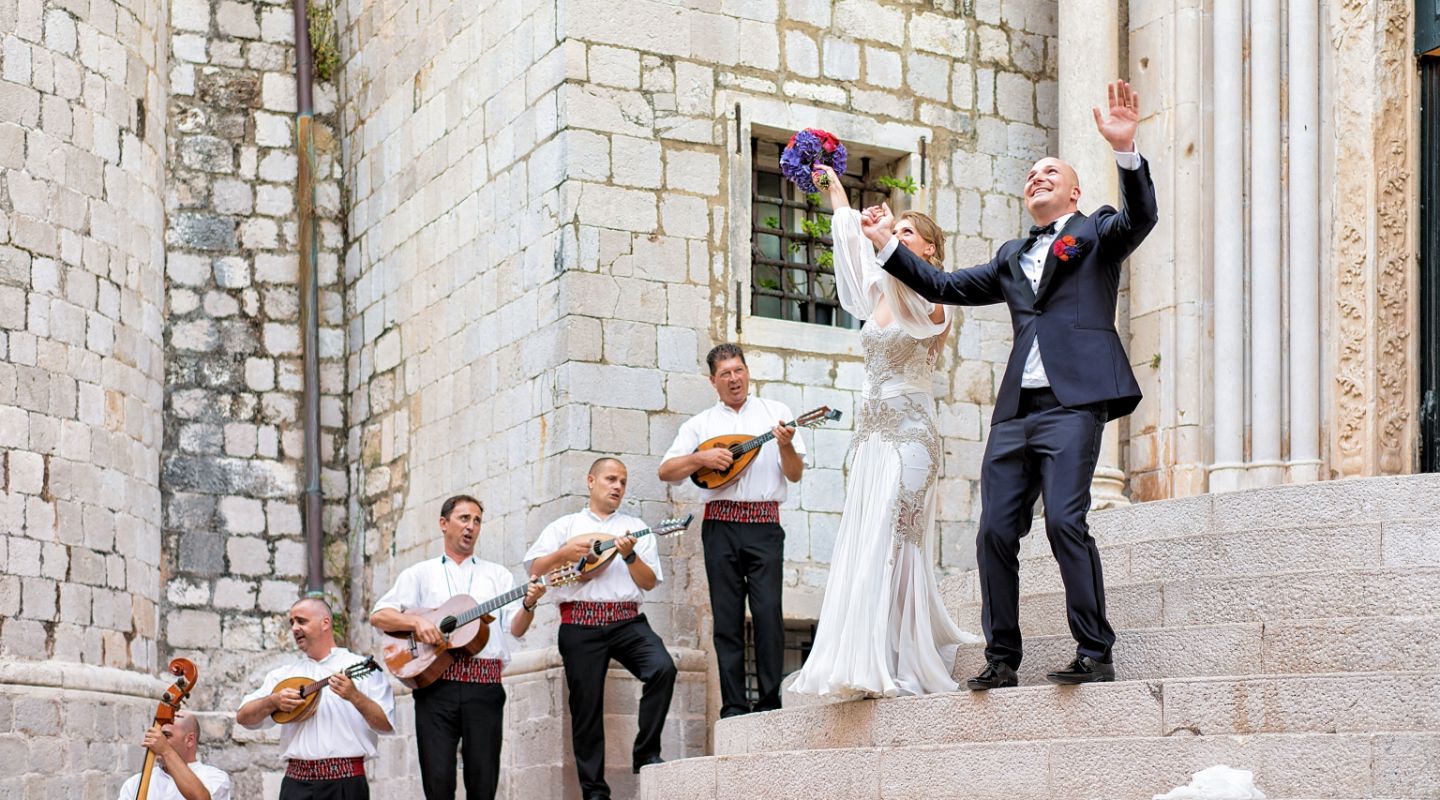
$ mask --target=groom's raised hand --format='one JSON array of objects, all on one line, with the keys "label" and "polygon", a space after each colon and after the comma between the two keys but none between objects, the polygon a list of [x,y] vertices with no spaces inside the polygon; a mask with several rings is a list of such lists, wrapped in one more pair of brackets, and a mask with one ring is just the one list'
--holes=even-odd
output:
[{"label": "groom's raised hand", "polygon": [[1139,118],[1139,94],[1133,91],[1128,83],[1121,79],[1107,85],[1108,117],[1102,117],[1100,109],[1092,107],[1097,128],[1115,152],[1135,152],[1134,140]]},{"label": "groom's raised hand", "polygon": [[861,226],[862,232],[873,244],[877,252],[883,249],[893,237],[894,217],[887,204],[883,203],[881,205],[868,207],[861,215]]}]

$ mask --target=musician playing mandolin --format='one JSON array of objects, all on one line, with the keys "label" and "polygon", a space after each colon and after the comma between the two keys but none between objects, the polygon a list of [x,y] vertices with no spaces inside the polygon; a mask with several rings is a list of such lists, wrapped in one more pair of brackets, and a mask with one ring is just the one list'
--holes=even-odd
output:
[{"label": "musician playing mandolin", "polygon": [[275,689],[288,678],[301,677],[314,681],[329,680],[324,690],[311,695],[318,706],[313,715],[282,726],[280,740],[283,757],[289,761],[280,789],[279,800],[362,800],[370,796],[363,762],[377,753],[378,734],[393,732],[395,700],[387,677],[375,670],[353,680],[343,672],[366,659],[335,644],[332,611],[323,599],[308,596],[294,603],[289,612],[290,631],[301,653],[297,659],[270,670],[258,688],[244,697],[235,717],[240,725],[253,730],[274,726],[273,713],[294,711],[305,702],[295,688]]},{"label": "musician playing mandolin", "polygon": [[[702,542],[714,622],[714,640],[722,702],[721,717],[780,708],[784,637],[781,599],[785,532],[779,523],[779,506],[787,497],[788,483],[801,480],[806,450],[802,438],[782,422],[793,419],[792,411],[783,403],[750,395],[749,374],[742,349],[728,342],[712,348],[706,359],[719,402],[683,424],[658,470],[659,479],[675,485],[685,481],[701,467],[724,470],[733,456],[726,448],[698,449],[701,443],[724,434],[760,435],[770,431],[774,436],[737,479],[718,488],[700,490],[705,503]],[[744,624],[747,595],[752,619],[759,696],[753,707],[746,697]]]},{"label": "musician playing mandolin", "polygon": [[[201,763],[197,758],[199,727],[196,718],[189,711],[176,711],[174,722],[159,729],[152,728],[146,731],[143,745],[157,756],[156,768],[152,773],[147,800],[230,800],[232,793],[231,781],[226,773],[214,767]],[[121,788],[116,800],[135,800],[141,776],[137,774],[128,779]]]},{"label": "musician playing mandolin", "polygon": [[588,506],[548,525],[524,557],[531,573],[542,573],[587,558],[593,534],[615,536],[614,556],[590,580],[554,589],[562,618],[557,637],[569,694],[573,751],[584,800],[611,797],[606,777],[603,708],[606,674],[612,657],[643,683],[637,734],[632,751],[632,768],[637,774],[643,765],[661,762],[661,737],[677,674],[673,659],[638,608],[646,593],[664,580],[655,535],[636,539],[628,534],[647,529],[644,521],[618,511],[627,489],[628,473],[623,463],[616,458],[600,458],[593,463],[587,476]]},{"label": "musician playing mandolin", "polygon": [[[524,636],[546,586],[532,580],[520,602],[503,607],[490,625],[487,642],[475,656],[458,658],[433,682],[414,690],[416,737],[423,791],[427,800],[453,800],[456,788],[457,746],[463,755],[465,789],[467,800],[493,800],[498,785],[506,693],[501,683],[501,673],[510,659],[512,639]],[[370,622],[384,631],[411,631],[418,641],[433,645],[443,644],[446,638],[435,624],[421,615],[405,613],[405,609],[434,609],[459,594],[481,602],[509,591],[515,583],[509,569],[474,555],[482,526],[484,505],[470,495],[455,495],[441,505],[439,523],[444,552],[437,558],[429,558],[402,571],[389,591],[377,601]]]}]

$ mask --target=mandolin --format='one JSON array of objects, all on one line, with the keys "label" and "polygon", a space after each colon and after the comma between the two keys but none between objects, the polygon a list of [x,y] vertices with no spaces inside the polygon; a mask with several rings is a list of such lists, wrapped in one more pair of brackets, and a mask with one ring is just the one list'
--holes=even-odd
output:
[{"label": "mandolin", "polygon": [[[275,722],[282,724],[303,722],[311,717],[317,712],[321,692],[328,686],[329,678],[315,680],[302,676],[296,676],[281,681],[275,687],[272,694],[288,689],[298,689],[302,701],[301,705],[289,711],[277,710],[270,715]],[[365,660],[346,668],[341,673],[354,680],[379,670],[379,665],[368,655]]]},{"label": "mandolin", "polygon": [[[571,568],[579,571],[579,580],[583,582],[594,578],[602,568],[609,564],[617,554],[614,542],[617,536],[601,533],[580,534],[570,538],[566,543],[587,542],[591,544],[591,555]],[[646,529],[628,534],[637,539],[649,535],[663,536],[684,532],[693,521],[694,515],[688,514],[682,518],[667,519],[653,529]]]},{"label": "mandolin", "polygon": [[[757,436],[738,434],[723,435],[710,438],[700,444],[696,451],[717,448],[728,448],[734,459],[729,468],[723,471],[702,468],[691,475],[691,480],[702,488],[713,490],[718,489],[736,480],[754,460],[762,446],[774,438],[773,432],[769,431]],[[784,424],[787,428],[809,427],[840,419],[842,412],[822,406]]]},{"label": "mandolin", "polygon": [[[169,671],[178,677],[174,684],[165,691],[159,703],[152,726],[157,729],[174,722],[176,714],[181,705],[194,689],[198,678],[198,671],[193,662],[184,658],[174,658],[169,664]],[[147,749],[135,800],[147,800],[156,760],[155,752]]]},{"label": "mandolin", "polygon": [[[409,688],[421,688],[434,682],[455,660],[472,656],[483,650],[488,641],[494,611],[524,596],[529,586],[529,581],[480,604],[466,594],[456,595],[435,609],[405,609],[403,613],[422,617],[433,623],[446,637],[445,645],[437,646],[421,642],[408,630],[382,632],[396,640],[385,642],[382,653],[387,670]],[[536,580],[550,587],[567,585],[578,579],[578,569],[565,565]]]}]

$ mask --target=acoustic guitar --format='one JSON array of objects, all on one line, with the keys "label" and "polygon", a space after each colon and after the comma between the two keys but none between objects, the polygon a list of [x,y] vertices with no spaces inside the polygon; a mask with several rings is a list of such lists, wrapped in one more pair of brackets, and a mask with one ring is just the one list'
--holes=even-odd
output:
[{"label": "acoustic guitar", "polygon": [[[303,722],[313,716],[318,710],[320,694],[329,684],[329,678],[315,680],[302,676],[298,676],[285,679],[278,683],[271,694],[276,694],[286,689],[297,689],[301,697],[301,705],[289,711],[278,709],[270,715],[275,722],[282,724]],[[353,681],[381,669],[371,656],[367,656],[365,660],[346,668],[341,672]]]},{"label": "acoustic guitar", "polygon": [[[695,452],[717,448],[728,448],[734,459],[728,469],[721,471],[703,468],[690,475],[692,482],[704,489],[718,489],[736,480],[753,462],[761,447],[774,438],[773,432],[769,431],[755,437],[742,434],[732,434],[713,437],[701,443]],[[840,419],[842,412],[822,406],[784,424],[787,428],[809,427]]]},{"label": "acoustic guitar", "polygon": [[[488,642],[494,611],[525,596],[528,586],[527,582],[480,604],[465,594],[456,595],[435,609],[404,609],[404,614],[422,616],[436,626],[445,637],[445,643],[439,646],[420,642],[410,630],[381,631],[397,641],[387,641],[381,651],[387,670],[409,688],[422,688],[432,683],[458,659],[470,657],[480,652]],[[551,587],[562,586],[577,581],[579,572],[574,566],[564,566],[551,571],[536,581]]]},{"label": "acoustic guitar", "polygon": [[[615,546],[616,535],[600,533],[588,533],[568,538],[567,543],[583,542],[591,544],[591,554],[570,568],[579,571],[579,580],[583,582],[592,579],[618,555]],[[684,532],[693,521],[694,515],[688,514],[682,518],[667,519],[653,529],[646,529],[628,534],[637,540],[648,535],[664,536]]]}]

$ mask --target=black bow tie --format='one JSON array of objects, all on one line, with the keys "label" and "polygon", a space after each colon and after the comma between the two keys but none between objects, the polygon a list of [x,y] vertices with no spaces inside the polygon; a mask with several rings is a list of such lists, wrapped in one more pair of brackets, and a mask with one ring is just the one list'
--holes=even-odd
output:
[{"label": "black bow tie", "polygon": [[1043,235],[1051,235],[1055,233],[1055,223],[1053,222],[1043,226],[1031,226],[1029,233],[1032,238],[1037,238]]}]

